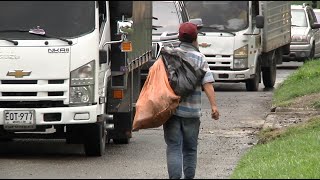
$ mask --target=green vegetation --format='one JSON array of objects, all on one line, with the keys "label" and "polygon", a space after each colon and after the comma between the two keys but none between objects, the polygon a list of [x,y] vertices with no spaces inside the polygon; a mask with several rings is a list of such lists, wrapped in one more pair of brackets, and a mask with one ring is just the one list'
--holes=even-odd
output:
[{"label": "green vegetation", "polygon": [[[234,179],[315,179],[320,178],[320,115],[304,123],[293,125],[286,128],[274,129],[270,128],[262,130],[258,135],[259,140],[257,145],[251,148],[242,158],[239,162],[230,178]],[[307,61],[306,63],[292,74],[274,91],[273,100],[273,104],[276,106],[281,106],[290,105],[298,97],[320,92],[320,60]],[[313,98],[314,101],[311,102],[312,107],[320,109],[320,100]]]},{"label": "green vegetation", "polygon": [[313,108],[318,109],[320,109],[320,102],[318,101],[314,103],[313,104]]},{"label": "green vegetation", "polygon": [[259,179],[305,179],[310,178],[314,179],[320,177],[320,132],[320,118],[315,118],[306,123],[287,128],[288,129],[274,131],[270,129],[264,131],[259,135],[264,141],[254,147],[242,158],[231,176],[232,179],[252,179],[250,178]]},{"label": "green vegetation", "polygon": [[[286,106],[290,104],[294,98],[309,94],[316,93],[320,92],[320,61],[318,60],[315,60],[311,61],[305,62],[305,64],[294,73],[289,76],[274,92],[273,99],[273,104],[276,106]],[[318,105],[316,106],[319,106],[319,102]]]}]

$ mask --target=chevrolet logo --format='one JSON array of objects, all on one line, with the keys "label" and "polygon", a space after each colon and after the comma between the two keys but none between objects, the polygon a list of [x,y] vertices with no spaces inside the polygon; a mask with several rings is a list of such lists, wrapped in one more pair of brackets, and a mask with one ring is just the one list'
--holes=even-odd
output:
[{"label": "chevrolet logo", "polygon": [[30,76],[31,72],[31,71],[16,70],[12,71],[8,71],[7,76],[15,76],[15,78],[23,78],[23,76]]},{"label": "chevrolet logo", "polygon": [[209,43],[200,43],[199,46],[206,48],[206,47],[210,47],[212,45]]}]

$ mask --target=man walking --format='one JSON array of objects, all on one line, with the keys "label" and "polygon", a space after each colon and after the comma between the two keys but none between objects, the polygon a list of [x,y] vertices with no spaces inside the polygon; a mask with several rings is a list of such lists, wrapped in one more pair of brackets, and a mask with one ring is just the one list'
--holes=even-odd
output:
[{"label": "man walking", "polygon": [[219,120],[219,114],[215,99],[215,94],[213,86],[214,79],[212,74],[209,70],[208,64],[205,60],[204,55],[198,50],[197,34],[198,36],[197,26],[192,23],[188,22],[180,25],[179,32],[179,39],[181,42],[180,47],[185,53],[187,60],[193,62],[192,64],[196,65],[206,71],[206,73],[201,83],[190,96],[182,98],[182,100],[173,116],[163,125],[164,133],[164,138],[167,145],[166,156],[167,154],[167,163],[169,178],[172,179],[181,179],[183,170],[185,180],[186,179],[193,179],[195,176],[197,161],[197,147],[200,124],[201,108],[201,100],[202,86],[211,104],[212,115],[212,119]]}]

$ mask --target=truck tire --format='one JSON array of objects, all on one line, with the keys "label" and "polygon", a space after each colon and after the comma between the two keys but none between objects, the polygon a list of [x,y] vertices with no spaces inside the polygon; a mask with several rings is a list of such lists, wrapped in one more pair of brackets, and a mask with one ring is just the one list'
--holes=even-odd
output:
[{"label": "truck tire", "polygon": [[105,150],[106,138],[106,134],[105,121],[102,122],[98,122],[93,124],[90,124],[86,125],[85,130],[86,131],[82,133],[86,133],[84,141],[85,154],[88,156],[101,156],[104,154]]},{"label": "truck tire", "polygon": [[264,85],[266,88],[270,88],[274,87],[276,79],[276,58],[275,60],[276,54],[273,59],[272,57],[272,53],[268,54],[268,59],[270,62],[269,67],[264,67],[262,70],[262,76]]},{"label": "truck tire", "polygon": [[283,62],[283,56],[284,52],[283,54],[283,48],[278,48],[276,52],[276,66],[278,64],[282,64]]},{"label": "truck tire", "polygon": [[249,91],[258,91],[259,87],[259,85],[261,78],[261,71],[260,58],[257,63],[256,71],[255,73],[255,77],[252,79],[247,80],[246,83],[246,90]]},{"label": "truck tire", "polygon": [[116,144],[129,144],[130,140],[130,138],[122,138],[120,139],[113,139],[113,143]]},{"label": "truck tire", "polygon": [[309,58],[308,56],[307,60],[310,60],[314,58],[315,54],[315,44],[313,43],[310,53]]}]

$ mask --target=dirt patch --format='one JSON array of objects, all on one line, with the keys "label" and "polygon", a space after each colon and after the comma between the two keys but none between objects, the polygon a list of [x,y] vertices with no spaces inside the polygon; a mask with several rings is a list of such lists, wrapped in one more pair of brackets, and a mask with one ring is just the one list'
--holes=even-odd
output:
[{"label": "dirt patch", "polygon": [[315,103],[319,103],[320,101],[320,93],[315,93],[313,94],[307,95],[300,97],[297,98],[292,101],[289,105],[289,107],[294,108],[315,108],[319,109],[319,107],[314,107],[314,106]]},{"label": "dirt patch", "polygon": [[259,133],[258,136],[259,140],[258,140],[257,144],[264,144],[279,137],[285,132],[285,128],[278,129],[274,129],[268,128],[270,129],[266,129]]},{"label": "dirt patch", "polygon": [[258,144],[265,143],[278,137],[289,127],[304,123],[311,119],[315,117],[320,117],[320,93],[316,93],[307,95],[293,99],[289,105],[285,107],[274,107],[271,111],[266,117],[261,133],[259,135],[259,139]]}]

